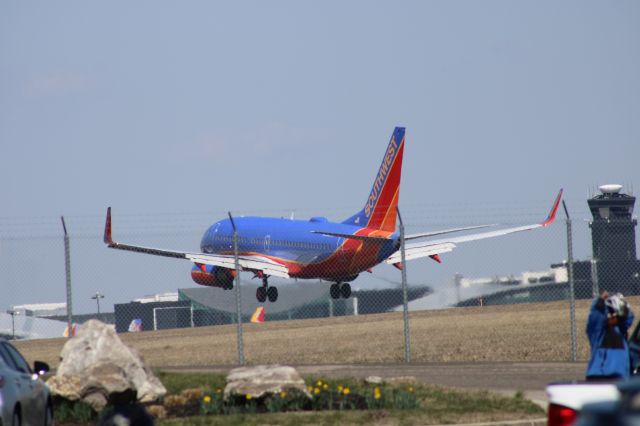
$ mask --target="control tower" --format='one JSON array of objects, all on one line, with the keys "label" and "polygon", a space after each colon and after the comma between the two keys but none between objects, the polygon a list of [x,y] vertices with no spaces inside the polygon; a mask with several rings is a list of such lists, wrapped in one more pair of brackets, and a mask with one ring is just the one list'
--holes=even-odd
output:
[{"label": "control tower", "polygon": [[600,193],[587,201],[593,218],[591,223],[593,256],[599,289],[626,294],[640,294],[640,269],[636,254],[636,241],[635,228],[638,220],[632,217],[636,197],[621,192],[623,186],[615,184],[599,186]]}]

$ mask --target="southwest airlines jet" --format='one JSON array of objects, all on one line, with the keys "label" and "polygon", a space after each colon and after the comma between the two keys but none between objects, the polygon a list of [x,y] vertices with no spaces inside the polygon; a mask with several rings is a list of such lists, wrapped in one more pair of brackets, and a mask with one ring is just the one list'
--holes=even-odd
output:
[{"label": "southwest airlines jet", "polygon": [[[306,279],[319,279],[331,282],[330,293],[332,298],[348,298],[351,294],[350,282],[356,279],[359,274],[385,261],[401,269],[400,235],[396,228],[397,211],[406,128],[396,126],[363,209],[342,222],[331,222],[323,217],[312,217],[309,221],[259,217],[239,217],[234,219],[237,231],[240,270],[252,272],[262,280],[262,286],[258,287],[256,297],[261,302],[278,300],[278,288],[267,283],[270,276]],[[236,275],[233,241],[233,226],[231,218],[216,222],[208,228],[201,240],[201,252],[172,251],[117,243],[112,239],[111,212],[109,207],[105,227],[104,242],[111,248],[190,260],[194,264],[191,273],[192,279],[200,285],[231,289]],[[549,226],[555,218],[562,194],[561,189],[547,218],[541,223],[467,235],[405,244],[405,260],[428,257],[440,262],[440,254],[452,251],[459,243],[504,235]],[[490,226],[482,225],[409,235],[405,235],[405,242]]]}]

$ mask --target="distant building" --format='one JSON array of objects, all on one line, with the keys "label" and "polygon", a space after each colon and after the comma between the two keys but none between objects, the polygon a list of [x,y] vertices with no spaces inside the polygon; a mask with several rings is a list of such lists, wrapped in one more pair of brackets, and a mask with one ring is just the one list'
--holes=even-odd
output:
[{"label": "distant building", "polygon": [[552,283],[568,283],[568,274],[566,265],[565,264],[553,265],[549,270],[543,271],[526,271],[519,275],[496,276],[480,278],[467,278],[457,273],[454,278],[454,284],[459,287],[466,288],[479,285],[492,285],[513,286],[529,284]]},{"label": "distant building", "polygon": [[66,307],[66,303],[42,303],[38,304],[31,304],[15,305],[11,307],[11,310],[18,312],[22,315],[34,317],[41,317],[45,318],[66,315],[67,310]]},{"label": "distant building", "polygon": [[193,326],[193,309],[192,304],[188,301],[147,301],[143,302],[137,301],[114,305],[114,311],[116,332],[139,331],[157,330],[175,328],[183,328]]},{"label": "distant building", "polygon": [[605,289],[611,292],[621,292],[625,294],[640,294],[640,264],[636,256],[636,241],[635,228],[637,224],[637,219],[632,217],[636,197],[621,192],[622,185],[604,185],[599,188],[601,193],[588,200],[593,219],[590,224],[592,232],[592,242],[594,266],[592,270],[598,289]]},{"label": "distant building", "polygon": [[638,220],[632,216],[636,197],[623,193],[621,185],[604,185],[599,188],[601,193],[594,196],[587,201],[592,215],[590,225],[592,236],[592,260],[574,261],[574,287],[575,297],[579,299],[592,298],[594,294],[606,290],[611,293],[620,292],[626,295],[635,295],[640,294],[640,262],[636,256],[636,238],[635,229]]},{"label": "distant building", "polygon": [[[247,322],[258,306],[265,306],[265,321],[313,318],[390,312],[403,303],[402,292],[400,288],[391,288],[375,290],[355,289],[349,299],[332,299],[329,294],[329,287],[328,283],[310,282],[286,284],[282,285],[282,297],[277,302],[264,304],[257,301],[255,295],[258,284],[245,284],[241,285],[242,311],[243,320]],[[179,289],[181,300],[190,300],[194,306],[194,321],[196,325],[208,323],[231,323],[236,321],[236,315],[235,292],[203,287]],[[432,291],[429,287],[411,287],[408,291],[408,300],[414,300],[424,296]]]},{"label": "distant building", "polygon": [[158,302],[177,302],[179,299],[179,292],[168,292],[154,295],[150,295],[142,297],[143,298],[134,299],[133,302],[147,303]]},{"label": "distant building", "polygon": [[[236,322],[236,307],[235,290],[227,291],[217,288],[196,287],[181,289],[176,293],[154,296],[147,296],[129,303],[115,305],[115,323],[117,332],[137,331],[138,326],[143,330],[151,330],[228,324]],[[242,319],[246,323],[259,305],[265,307],[265,321],[272,321],[376,313],[392,311],[403,302],[402,292],[400,288],[391,288],[376,290],[354,290],[350,299],[332,299],[329,295],[329,284],[313,282],[281,284],[281,297],[274,303],[259,303],[255,296],[258,284],[253,282],[241,283],[240,291],[241,295]],[[409,300],[417,299],[431,292],[430,287],[410,287],[408,293]]]}]

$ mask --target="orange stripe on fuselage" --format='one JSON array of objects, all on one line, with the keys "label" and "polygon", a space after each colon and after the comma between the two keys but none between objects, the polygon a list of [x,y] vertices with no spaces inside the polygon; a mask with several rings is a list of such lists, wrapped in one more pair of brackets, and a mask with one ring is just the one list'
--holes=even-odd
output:
[{"label": "orange stripe on fuselage", "polygon": [[[319,278],[329,280],[339,280],[348,278],[358,274],[378,264],[379,250],[384,242],[371,242],[352,239],[347,239],[329,257],[321,262],[307,264],[258,252],[241,252],[240,255],[251,256],[259,256],[270,259],[284,265],[288,268],[290,277],[295,278]],[[368,228],[361,228],[354,235],[375,236],[387,238],[393,233],[384,230]],[[219,254],[233,254],[223,252]]]},{"label": "orange stripe on fuselage", "polygon": [[[354,275],[370,268],[378,264],[379,252],[383,243],[381,242],[356,241],[359,243],[351,259],[349,270],[350,273]],[[393,233],[377,229],[364,228],[355,233],[359,235],[381,237],[387,238]]]}]

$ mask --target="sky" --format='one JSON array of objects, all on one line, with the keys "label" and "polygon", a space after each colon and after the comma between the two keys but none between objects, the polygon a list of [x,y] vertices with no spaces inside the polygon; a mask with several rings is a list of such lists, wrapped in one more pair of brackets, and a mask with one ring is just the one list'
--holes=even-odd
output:
[{"label": "sky", "polygon": [[[93,309],[91,293],[104,292],[106,305],[192,285],[185,263],[105,250],[100,241],[106,207],[114,207],[114,234],[133,243],[197,251],[202,231],[227,213],[305,218],[320,215],[339,221],[362,209],[394,125],[407,127],[400,205],[409,232],[486,223],[522,224],[544,218],[558,189],[564,187],[566,203],[576,223],[576,253],[583,258],[590,257],[586,199],[603,183],[621,183],[629,193],[640,186],[637,164],[640,153],[640,9],[638,1],[502,1],[233,1],[1,2],[0,11],[0,284],[5,294],[0,309],[18,303],[64,301],[64,261],[60,216],[64,214],[71,234],[75,305],[80,311]],[[455,272],[477,276],[543,269],[567,256],[562,220],[553,229],[469,245],[447,256],[443,265],[418,262],[410,282],[444,286]],[[381,275],[397,279],[397,271],[381,266]]]}]

